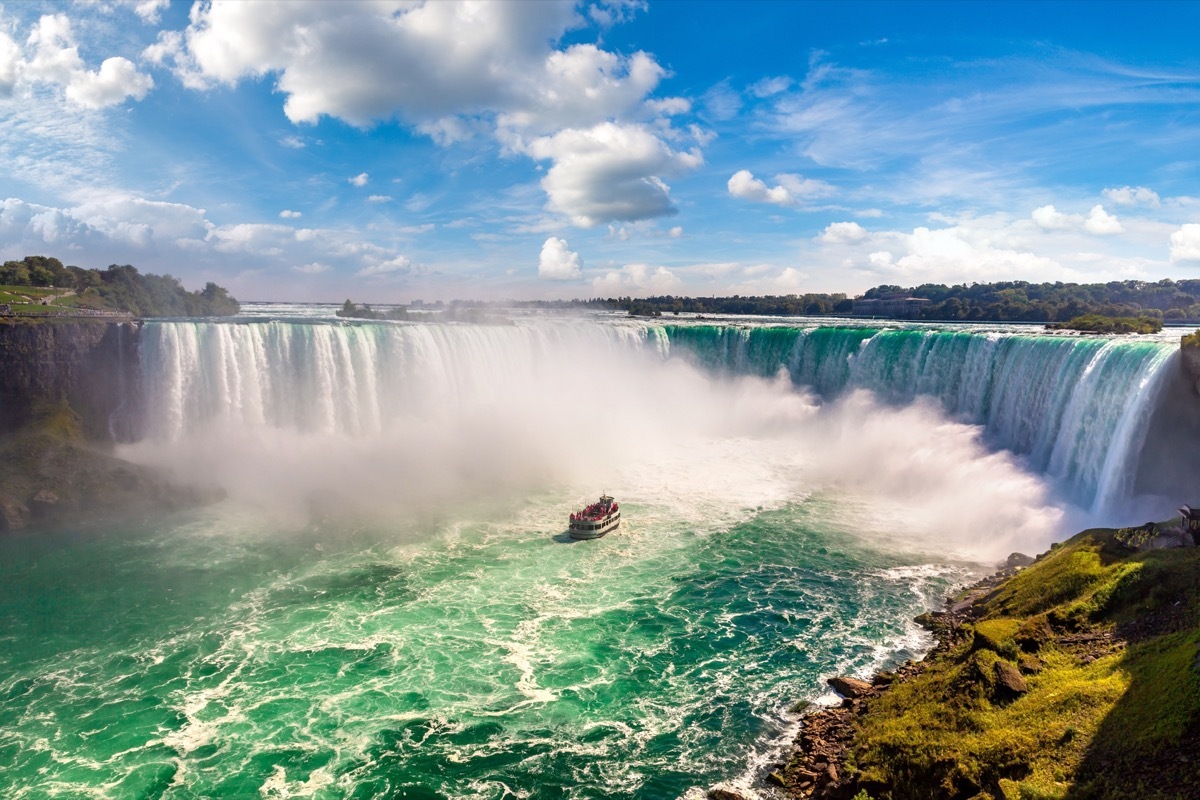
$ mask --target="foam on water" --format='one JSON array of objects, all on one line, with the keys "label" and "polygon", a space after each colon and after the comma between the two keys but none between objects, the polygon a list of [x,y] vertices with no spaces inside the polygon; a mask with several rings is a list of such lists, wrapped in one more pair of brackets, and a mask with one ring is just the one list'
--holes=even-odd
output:
[{"label": "foam on water", "polygon": [[[796,729],[795,701],[830,701],[823,679],[836,673],[866,675],[929,646],[910,619],[1011,549],[1038,550],[1074,525],[1069,498],[1130,491],[1121,459],[1136,450],[1164,357],[1160,347],[1049,343],[1011,333],[895,335],[877,330],[696,330],[617,321],[525,319],[506,329],[443,325],[341,325],[317,308],[303,324],[258,318],[233,325],[186,322],[145,325],[143,355],[152,414],[144,436],[123,454],[228,491],[223,504],[136,530],[0,542],[0,764],[5,797],[313,797],[696,797],[717,781],[747,789]],[[562,534],[566,515],[603,489],[619,497],[625,521],[618,531],[596,542],[574,543]],[[1075,391],[1019,385],[1074,374]]]}]

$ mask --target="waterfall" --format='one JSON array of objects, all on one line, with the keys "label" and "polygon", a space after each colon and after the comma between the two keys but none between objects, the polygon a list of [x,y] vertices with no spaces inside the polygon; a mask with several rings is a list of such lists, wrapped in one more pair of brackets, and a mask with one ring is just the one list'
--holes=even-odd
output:
[{"label": "waterfall", "polygon": [[908,403],[919,397],[935,398],[952,417],[983,426],[990,443],[1025,457],[1033,468],[1052,477],[1071,500],[1099,514],[1122,506],[1132,493],[1141,447],[1177,346],[1162,341],[952,330],[914,329],[665,326],[664,333],[673,353],[691,359],[707,368],[737,374],[770,375],[785,369],[793,382],[830,399],[853,389],[866,389],[893,403]]},{"label": "waterfall", "polygon": [[981,426],[988,445],[1020,455],[1033,470],[1048,476],[1071,503],[1099,513],[1122,507],[1135,490],[1140,454],[1175,347],[1163,341],[956,330],[712,325],[656,325],[618,320],[534,319],[507,326],[369,324],[276,320],[146,323],[141,341],[146,408],[145,437],[165,442],[200,434],[214,423],[356,437],[375,437],[404,422],[474,414],[505,397],[537,387],[569,404],[584,393],[613,393],[620,389],[621,365],[632,360],[690,361],[711,375],[774,377],[784,371],[793,383],[829,401],[862,389],[895,406],[931,397],[951,419]]}]

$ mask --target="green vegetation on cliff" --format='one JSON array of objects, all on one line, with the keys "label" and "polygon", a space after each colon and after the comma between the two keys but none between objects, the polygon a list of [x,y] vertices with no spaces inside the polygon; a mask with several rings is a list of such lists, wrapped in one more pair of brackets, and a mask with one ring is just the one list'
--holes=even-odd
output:
[{"label": "green vegetation on cliff", "polygon": [[7,304],[15,311],[29,310],[44,311],[62,310],[66,307],[98,311],[120,311],[143,317],[184,316],[228,316],[239,313],[240,304],[223,288],[209,281],[203,290],[189,292],[171,275],[142,274],[131,265],[113,265],[104,270],[65,266],[56,258],[30,255],[21,261],[9,261],[0,266],[0,304]]},{"label": "green vegetation on cliff", "polygon": [[1141,333],[1158,333],[1164,325],[1161,319],[1150,317],[1114,317],[1095,314],[1086,314],[1064,322],[1047,324],[1045,328],[1053,330],[1069,330],[1085,332],[1112,334]]},{"label": "green vegetation on cliff", "polygon": [[1036,800],[1102,798],[1176,798],[1200,795],[1200,547],[1135,552],[1119,541],[1117,531],[1093,530],[1076,535],[975,603],[968,623],[951,618],[941,633],[943,643],[918,674],[872,700],[858,720],[849,766],[856,784],[877,800],[908,798],[995,798]]}]

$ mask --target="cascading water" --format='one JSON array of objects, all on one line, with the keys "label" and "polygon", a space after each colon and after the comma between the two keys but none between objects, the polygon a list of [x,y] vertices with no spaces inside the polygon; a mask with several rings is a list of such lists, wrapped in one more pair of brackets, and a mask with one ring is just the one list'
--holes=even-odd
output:
[{"label": "cascading water", "polygon": [[766,376],[785,368],[793,382],[831,398],[852,389],[866,389],[892,402],[905,403],[923,395],[934,398],[955,418],[982,425],[991,443],[1027,458],[1032,467],[1051,476],[1069,499],[1099,514],[1115,512],[1129,503],[1147,425],[1158,401],[1160,385],[1177,346],[1169,342],[923,329],[817,328],[674,326],[664,329],[672,352],[686,354],[710,369]]},{"label": "cascading water", "polygon": [[[662,325],[612,318],[519,318],[510,326],[356,324],[330,319],[273,319],[281,307],[238,322],[147,322],[141,333],[142,431],[121,455],[224,490],[226,502],[125,530],[0,542],[0,795],[6,797],[287,798],[700,798],[713,783],[730,782],[746,795],[795,726],[794,701],[828,699],[823,678],[836,673],[862,675],[918,654],[929,642],[910,619],[1014,548],[1034,552],[1076,527],[1054,489],[1095,507],[1154,483],[1136,464],[1143,438],[1160,454],[1188,411],[1171,383],[1172,402],[1155,406],[1172,347],[1163,343],[951,331]],[[568,513],[603,490],[618,497],[624,525],[601,540],[574,544],[564,533]]]}]

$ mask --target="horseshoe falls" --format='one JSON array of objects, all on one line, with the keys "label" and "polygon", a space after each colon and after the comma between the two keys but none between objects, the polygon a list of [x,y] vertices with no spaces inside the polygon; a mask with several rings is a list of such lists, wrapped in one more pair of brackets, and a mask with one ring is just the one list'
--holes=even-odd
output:
[{"label": "horseshoe falls", "polygon": [[[826,676],[867,673],[922,654],[929,641],[910,619],[1014,550],[1037,552],[1090,522],[1118,524],[1169,514],[1191,485],[1195,407],[1169,339],[1050,336],[1019,328],[680,322],[666,325],[617,317],[517,316],[511,325],[351,323],[289,307],[253,308],[233,322],[149,321],[140,332],[141,414],[118,453],[224,497],[207,507],[112,529],[0,540],[0,795],[6,798],[697,798],[718,782],[750,793],[796,728],[796,701],[827,702]],[[605,491],[621,502],[623,527],[594,542],[565,537],[566,518]]]}]

